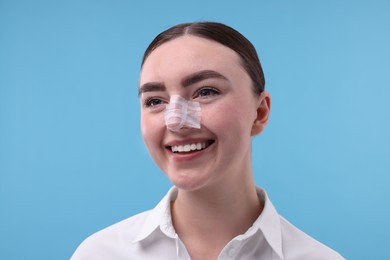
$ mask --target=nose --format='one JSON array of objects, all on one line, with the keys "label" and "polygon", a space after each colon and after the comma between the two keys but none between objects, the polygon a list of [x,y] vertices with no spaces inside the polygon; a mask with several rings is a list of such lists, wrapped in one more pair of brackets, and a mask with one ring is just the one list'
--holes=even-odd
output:
[{"label": "nose", "polygon": [[169,104],[166,106],[165,115],[165,123],[168,129],[172,131],[177,132],[184,128],[200,128],[201,110],[199,102],[189,101],[185,99],[178,95],[171,96]]}]

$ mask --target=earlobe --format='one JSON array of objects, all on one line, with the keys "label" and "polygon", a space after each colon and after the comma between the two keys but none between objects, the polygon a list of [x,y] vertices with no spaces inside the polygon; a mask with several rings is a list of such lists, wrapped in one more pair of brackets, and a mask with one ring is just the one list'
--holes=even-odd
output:
[{"label": "earlobe", "polygon": [[270,95],[268,92],[264,91],[260,94],[259,100],[259,104],[257,110],[257,115],[253,123],[251,132],[251,136],[255,136],[261,133],[267,124],[270,112],[270,108],[271,102]]}]

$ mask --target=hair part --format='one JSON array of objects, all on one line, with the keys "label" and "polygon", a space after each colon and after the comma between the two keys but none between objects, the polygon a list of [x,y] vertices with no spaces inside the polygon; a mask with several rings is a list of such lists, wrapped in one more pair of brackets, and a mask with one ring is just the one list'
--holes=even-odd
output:
[{"label": "hair part", "polygon": [[253,84],[253,92],[257,95],[264,91],[265,85],[265,80],[260,61],[255,48],[251,42],[240,33],[234,29],[221,23],[211,22],[195,22],[193,23],[185,23],[174,26],[160,33],[149,45],[144,54],[141,65],[142,66],[147,58],[156,48],[169,41],[185,35],[191,35],[215,41],[233,50],[240,56],[243,67],[250,77]]}]

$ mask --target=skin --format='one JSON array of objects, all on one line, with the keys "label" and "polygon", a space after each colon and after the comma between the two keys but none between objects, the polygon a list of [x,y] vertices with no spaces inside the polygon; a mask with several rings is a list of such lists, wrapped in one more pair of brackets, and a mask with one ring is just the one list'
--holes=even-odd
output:
[{"label": "skin", "polygon": [[[141,125],[142,136],[152,158],[161,169],[178,189],[178,196],[171,206],[173,222],[176,232],[185,245],[192,259],[216,259],[225,245],[236,236],[245,232],[259,216],[263,206],[258,199],[252,174],[251,157],[251,138],[262,131],[267,124],[270,108],[270,96],[266,93],[256,97],[252,90],[252,81],[241,65],[239,56],[232,50],[214,41],[194,36],[183,36],[163,44],[151,53],[143,65],[140,77]],[[189,100],[200,102],[202,112],[200,129],[184,128],[177,132],[173,132],[167,129],[164,122],[164,109],[171,95],[179,95]],[[173,145],[200,143],[208,143],[207,149],[188,153],[174,153],[169,149]]]}]

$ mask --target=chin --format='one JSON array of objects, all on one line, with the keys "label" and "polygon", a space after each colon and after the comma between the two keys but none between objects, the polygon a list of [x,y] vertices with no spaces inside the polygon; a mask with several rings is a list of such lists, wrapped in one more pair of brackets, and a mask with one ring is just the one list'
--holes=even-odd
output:
[{"label": "chin", "polygon": [[193,174],[189,173],[186,173],[188,174],[180,174],[180,176],[168,176],[168,177],[175,187],[176,186],[179,190],[190,191],[194,191],[199,190],[207,186],[208,180],[206,179],[201,178],[201,176],[190,176]]}]

